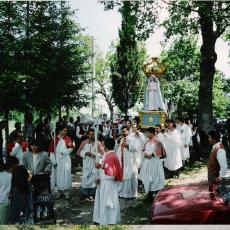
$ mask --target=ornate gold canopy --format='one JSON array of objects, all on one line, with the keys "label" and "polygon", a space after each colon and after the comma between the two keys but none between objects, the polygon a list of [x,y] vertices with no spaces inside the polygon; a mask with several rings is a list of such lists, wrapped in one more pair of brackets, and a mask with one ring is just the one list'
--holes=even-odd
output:
[{"label": "ornate gold canopy", "polygon": [[147,75],[145,76],[153,75],[157,77],[162,76],[160,75],[164,74],[165,70],[165,66],[160,62],[159,58],[156,57],[152,57],[149,62],[148,62],[142,66],[142,68],[143,72]]}]

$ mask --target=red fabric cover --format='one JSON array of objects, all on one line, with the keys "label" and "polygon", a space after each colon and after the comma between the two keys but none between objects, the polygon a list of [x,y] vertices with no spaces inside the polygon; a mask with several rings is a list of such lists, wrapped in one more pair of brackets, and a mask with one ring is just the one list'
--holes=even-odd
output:
[{"label": "red fabric cover", "polygon": [[161,156],[166,154],[166,152],[162,144],[158,139],[154,138],[151,140],[149,140],[144,144],[143,151],[144,152],[146,148],[146,144],[149,142],[154,143],[155,145],[155,154],[157,157],[161,157]]},{"label": "red fabric cover", "polygon": [[115,154],[114,151],[109,151],[106,155],[103,163],[102,168],[103,169],[105,174],[109,176],[114,176],[116,181],[122,181],[123,179],[123,174],[121,166],[118,158]]},{"label": "red fabric cover", "polygon": [[15,145],[15,143],[10,143],[9,145],[8,143],[7,150],[7,154],[9,155],[12,151]]},{"label": "red fabric cover", "polygon": [[[74,146],[70,138],[71,137],[65,136],[63,138],[68,149],[69,148],[74,148]],[[48,150],[48,152],[53,152],[53,153],[55,152],[54,147],[54,139],[53,139],[50,144]],[[60,137],[58,136],[56,136],[55,143],[56,147],[58,143],[60,139]]]}]

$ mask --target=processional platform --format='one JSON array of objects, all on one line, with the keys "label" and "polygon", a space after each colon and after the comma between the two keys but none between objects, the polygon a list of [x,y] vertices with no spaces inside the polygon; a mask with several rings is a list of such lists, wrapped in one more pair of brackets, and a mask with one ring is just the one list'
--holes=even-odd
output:
[{"label": "processional platform", "polygon": [[140,124],[140,128],[144,128],[145,129],[150,127],[154,127],[158,124],[163,125],[165,123],[167,116],[166,112],[162,111],[140,111],[139,114]]}]

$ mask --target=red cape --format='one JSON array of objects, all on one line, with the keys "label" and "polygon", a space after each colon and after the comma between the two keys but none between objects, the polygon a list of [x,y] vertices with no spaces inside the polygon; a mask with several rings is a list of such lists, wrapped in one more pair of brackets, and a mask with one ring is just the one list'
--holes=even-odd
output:
[{"label": "red cape", "polygon": [[[74,148],[74,146],[71,140],[68,136],[64,136],[63,139],[64,140],[67,147],[68,148]],[[48,150],[48,152],[53,152],[53,153],[55,152],[54,147],[54,139],[53,139],[50,144]],[[57,146],[58,142],[59,142],[60,138],[59,136],[56,136],[55,142],[55,146]]]},{"label": "red cape", "polygon": [[123,179],[123,172],[118,158],[114,152],[115,151],[109,151],[106,155],[103,163],[102,168],[103,169],[105,174],[109,176],[113,176],[115,177],[116,181],[122,181]]},{"label": "red cape", "polygon": [[[28,146],[28,142],[24,141],[21,141],[20,145],[21,145],[23,153],[24,152],[26,151]],[[11,143],[7,145],[7,154],[10,154],[12,151],[15,145],[15,143]]]},{"label": "red cape", "polygon": [[162,144],[158,139],[154,138],[155,139],[149,140],[144,144],[143,150],[144,152],[146,148],[146,144],[149,142],[153,142],[155,145],[155,153],[157,157],[162,157],[160,156],[166,155],[166,153],[165,149]]}]

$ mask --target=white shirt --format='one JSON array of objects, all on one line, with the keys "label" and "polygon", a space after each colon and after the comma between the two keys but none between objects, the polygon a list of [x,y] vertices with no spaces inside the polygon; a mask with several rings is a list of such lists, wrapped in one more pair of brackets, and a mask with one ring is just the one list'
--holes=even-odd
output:
[{"label": "white shirt", "polygon": [[11,182],[12,174],[7,172],[8,171],[3,171],[1,172],[0,173],[0,204],[5,203],[3,204],[8,204],[9,200],[8,202],[8,195],[10,191],[11,187]]},{"label": "white shirt", "polygon": [[12,156],[14,156],[18,158],[19,160],[19,164],[22,165],[23,165],[23,151],[21,145],[19,143],[15,143],[15,146],[13,148],[11,153],[9,154]]},{"label": "white shirt", "polygon": [[38,161],[37,162],[38,154],[33,154],[33,170],[35,171]]},{"label": "white shirt", "polygon": [[[221,148],[220,148],[217,153],[217,159],[220,166],[219,177],[224,177],[226,175],[228,167],[227,163],[226,154],[225,150]],[[217,145],[218,144],[220,143],[216,143],[213,147],[213,150]]]}]

